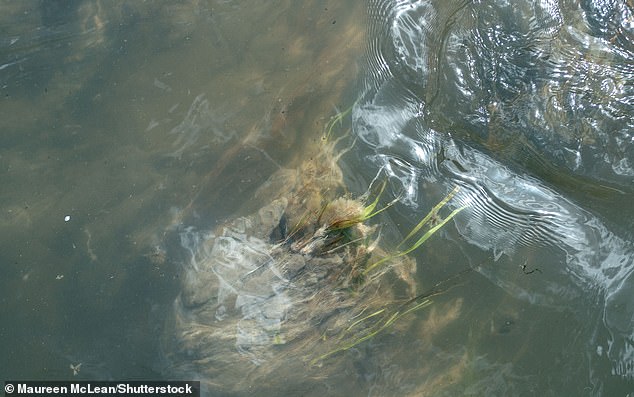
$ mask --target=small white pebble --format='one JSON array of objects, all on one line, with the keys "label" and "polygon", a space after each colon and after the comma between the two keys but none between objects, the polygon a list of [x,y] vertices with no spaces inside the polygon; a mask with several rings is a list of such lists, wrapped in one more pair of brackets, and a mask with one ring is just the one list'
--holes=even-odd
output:
[{"label": "small white pebble", "polygon": [[71,364],[70,363],[70,368],[73,372],[73,376],[75,376],[79,373],[82,363],[80,363],[75,365]]},{"label": "small white pebble", "polygon": [[70,221],[71,217],[70,215],[66,215],[64,218],[65,223],[66,222]]}]

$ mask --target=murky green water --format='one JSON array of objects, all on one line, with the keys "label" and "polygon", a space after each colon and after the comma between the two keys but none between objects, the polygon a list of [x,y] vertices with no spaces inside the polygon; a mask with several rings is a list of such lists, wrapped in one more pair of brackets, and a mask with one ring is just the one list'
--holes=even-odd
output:
[{"label": "murky green water", "polygon": [[[380,222],[391,222],[404,234],[455,185],[462,188],[450,206],[468,207],[416,254],[418,290],[426,291],[460,273],[430,306],[402,320],[400,326],[340,355],[350,359],[336,376],[324,377],[328,367],[283,368],[274,374],[304,378],[324,388],[279,390],[279,394],[485,396],[633,396],[634,335],[633,236],[632,34],[633,8],[629,1],[563,2],[374,2],[359,4],[324,1],[237,2],[233,1],[138,2],[88,1],[1,2],[0,24],[0,132],[0,211],[0,374],[6,379],[160,379],[183,375],[167,358],[166,323],[183,284],[183,274],[199,241],[219,224],[261,204],[253,197],[257,189],[282,166],[295,167],[309,156],[305,148],[318,142],[329,117],[355,103],[350,123],[353,147],[344,157],[343,169],[350,191],[359,195],[377,174],[387,175],[388,187],[384,202],[401,197]],[[237,394],[257,394],[258,384],[241,375],[235,379],[207,379],[204,367],[192,364],[189,377],[208,381],[208,394],[215,395],[214,384],[230,383]],[[385,225],[385,245],[399,241]],[[245,373],[255,364],[245,359]],[[74,376],[71,364],[82,368]]]}]

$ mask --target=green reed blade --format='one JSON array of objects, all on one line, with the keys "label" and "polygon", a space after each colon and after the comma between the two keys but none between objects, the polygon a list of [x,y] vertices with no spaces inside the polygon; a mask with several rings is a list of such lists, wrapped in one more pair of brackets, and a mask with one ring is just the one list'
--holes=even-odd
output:
[{"label": "green reed blade", "polygon": [[338,123],[341,125],[343,118],[347,116],[350,113],[354,106],[354,104],[351,106],[346,110],[338,113],[330,119],[328,123],[326,124],[325,129],[327,131],[323,138],[326,142],[329,140],[332,134],[332,131],[335,125]]},{"label": "green reed blade", "polygon": [[397,249],[399,248],[408,240],[421,229],[424,225],[428,223],[432,217],[436,215],[441,208],[445,206],[450,199],[454,197],[459,190],[457,185],[452,191],[431,210],[417,225],[403,240],[397,247]]},{"label": "green reed blade", "polygon": [[446,224],[450,220],[461,211],[466,208],[466,205],[455,210],[438,224],[430,229],[418,240],[408,249],[398,254],[400,255],[398,256],[407,254],[417,248],[421,245],[428,239],[438,230]]},{"label": "green reed blade", "polygon": [[[449,215],[435,226],[431,228],[411,246],[407,249],[403,251],[399,251],[393,255],[389,255],[383,258],[371,265],[366,268],[363,272],[364,275],[366,275],[371,271],[380,265],[388,261],[405,255],[411,252],[416,249],[426,241],[436,232],[446,224],[450,220],[461,211],[466,208],[466,205],[455,210]],[[436,210],[437,205],[432,211]],[[421,228],[417,226],[418,230]],[[412,236],[408,236],[408,238]]]}]

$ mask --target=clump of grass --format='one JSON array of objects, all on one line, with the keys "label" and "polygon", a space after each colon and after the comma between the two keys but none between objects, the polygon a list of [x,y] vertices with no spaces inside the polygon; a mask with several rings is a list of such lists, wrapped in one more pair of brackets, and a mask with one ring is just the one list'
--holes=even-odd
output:
[{"label": "clump of grass", "polygon": [[[362,273],[366,275],[378,267],[389,261],[405,255],[417,249],[450,220],[465,208],[465,206],[456,209],[443,219],[439,217],[438,213],[458,191],[460,187],[456,187],[431,210],[412,230],[399,245],[395,253],[385,257],[369,266]],[[410,240],[426,225],[431,226],[425,233],[406,249],[399,249],[406,242]]]},{"label": "clump of grass", "polygon": [[[432,302],[431,298],[445,291],[441,289],[435,288],[429,292],[416,297],[404,303],[386,302],[384,306],[364,315],[369,305],[360,311],[358,319],[354,321],[336,337],[335,345],[333,349],[311,360],[311,365],[314,365],[337,353],[348,350],[372,338],[394,325],[396,321],[413,312],[429,306]],[[439,217],[439,213],[460,189],[456,187],[427,214],[412,230],[397,247],[396,252],[383,258],[364,268],[358,277],[362,284],[368,274],[387,262],[406,255],[420,247],[424,243],[450,220],[466,207],[461,207],[454,210],[443,219]],[[345,229],[364,221],[381,212],[391,205],[376,210],[380,196],[386,186],[384,182],[378,195],[370,205],[355,207],[354,216],[343,216],[343,218],[332,223],[333,230]],[[420,234],[426,225],[425,233]],[[403,248],[407,243],[412,241],[412,243]],[[442,282],[449,282],[453,277]],[[326,335],[321,338],[326,342]],[[379,277],[384,272],[379,272]],[[421,236],[416,239],[417,235]]]},{"label": "clump of grass", "polygon": [[[458,186],[445,197],[412,229],[390,255],[375,249],[379,239],[376,226],[370,226],[368,221],[381,213],[398,201],[399,197],[383,206],[379,204],[388,182],[377,183],[375,179],[362,197],[355,199],[345,196],[334,198],[321,196],[304,207],[304,213],[295,217],[300,219],[293,222],[294,226],[285,241],[293,252],[307,256],[326,258],[334,254],[339,261],[329,280],[328,289],[319,300],[319,306],[338,305],[347,300],[345,307],[355,314],[344,323],[340,322],[330,324],[320,338],[325,348],[314,355],[319,356],[311,360],[312,365],[336,354],[349,349],[374,337],[392,326],[401,318],[432,303],[432,296],[442,292],[436,290],[429,294],[421,295],[406,301],[395,301],[390,293],[385,290],[390,281],[384,281],[384,275],[388,278],[399,277],[398,271],[388,276],[389,269],[405,269],[405,262],[412,262],[405,256],[417,249],[454,217],[466,207],[459,207],[443,218],[439,214],[458,191]],[[343,119],[351,112],[350,108],[333,116],[325,126],[323,135],[324,149],[332,150],[339,140],[331,141],[335,126],[343,124]],[[334,166],[341,154],[329,160]],[[330,301],[332,296],[339,296],[343,301]],[[392,267],[383,266],[391,261],[398,262]],[[305,189],[304,193],[311,193],[311,189]]]},{"label": "clump of grass", "polygon": [[354,199],[344,196],[336,198],[328,202],[318,211],[311,213],[306,211],[299,222],[293,229],[287,240],[291,242],[291,249],[302,254],[325,255],[341,250],[346,250],[344,255],[347,259],[349,265],[342,274],[351,275],[341,283],[349,286],[350,282],[356,286],[360,285],[361,272],[370,257],[378,238],[375,232],[377,227],[368,225],[367,221],[390,207],[397,200],[394,200],[383,207],[377,209],[381,196],[387,185],[384,181],[372,201],[367,199],[375,189],[371,186],[362,198]]},{"label": "clump of grass", "polygon": [[[385,210],[398,201],[398,197],[382,208],[376,209],[382,194],[386,186],[385,180],[374,200],[368,205],[362,204],[362,200],[352,200],[344,198],[338,198],[325,205],[318,217],[317,222],[325,233],[345,231],[356,225],[362,224]],[[431,210],[411,231],[397,247],[396,252],[381,259],[366,267],[360,275],[364,277],[385,263],[410,253],[418,248],[455,216],[465,208],[464,206],[456,209],[443,219],[439,217],[439,212],[455,195],[459,191],[459,187],[455,187],[452,191]],[[343,120],[353,109],[354,103],[350,108],[333,116],[325,126],[324,140],[328,141],[331,137],[334,126],[338,124],[341,125]],[[412,240],[426,225],[426,230],[419,238],[406,248],[402,248],[405,243]]]},{"label": "clump of grass", "polygon": [[[390,314],[387,308],[383,308],[368,315],[352,323],[343,333],[339,339],[344,341],[338,347],[312,360],[311,366],[337,353],[348,350],[372,338],[395,323],[400,318],[414,311],[418,310],[431,304],[431,300],[427,298],[413,306],[402,311],[396,311]],[[354,332],[363,326],[365,326],[357,336],[345,342],[346,334]],[[368,322],[372,323],[368,326]]]},{"label": "clump of grass", "polygon": [[[337,341],[338,345],[333,349],[311,360],[309,365],[314,365],[336,354],[350,349],[372,338],[393,325],[401,318],[409,314],[426,307],[432,304],[432,299],[436,296],[441,295],[459,284],[458,280],[473,270],[469,267],[460,272],[449,277],[439,282],[426,292],[400,304],[392,304],[392,309],[387,306],[366,315],[355,321],[342,332]],[[325,341],[328,339],[325,336],[321,338]],[[350,334],[356,334],[346,339]],[[366,310],[364,309],[361,314]]]}]

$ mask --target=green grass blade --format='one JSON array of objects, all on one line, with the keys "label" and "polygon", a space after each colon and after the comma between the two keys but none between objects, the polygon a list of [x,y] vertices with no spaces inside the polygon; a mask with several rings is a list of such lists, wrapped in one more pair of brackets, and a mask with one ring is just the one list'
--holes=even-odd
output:
[{"label": "green grass blade", "polygon": [[388,261],[396,258],[401,255],[398,253],[396,254],[387,256],[381,259],[369,266],[363,271],[363,275],[365,276],[375,268]]},{"label": "green grass blade", "polygon": [[327,358],[335,354],[349,349],[375,336],[394,322],[398,317],[399,312],[396,312],[382,325],[377,329],[359,338],[344,344],[337,348],[311,361],[311,363],[314,364]]},{"label": "green grass blade", "polygon": [[360,319],[356,321],[352,324],[346,329],[346,332],[349,331],[357,325],[365,321],[366,320],[376,316],[384,312],[385,310],[385,308],[383,308]]},{"label": "green grass blade", "polygon": [[374,201],[369,205],[364,208],[363,215],[363,220],[368,219],[376,214],[373,214],[374,210],[378,204],[380,198],[386,186],[387,182],[388,181],[383,181],[381,188],[378,193]]},{"label": "green grass blade", "polygon": [[399,248],[407,241],[412,237],[426,224],[427,224],[432,217],[433,216],[438,213],[439,210],[446,205],[449,200],[454,197],[459,190],[457,185],[452,191],[431,210],[417,225],[405,238],[397,247],[397,249]]},{"label": "green grass blade", "polygon": [[363,272],[364,275],[366,275],[371,271],[380,265],[388,261],[399,257],[407,254],[411,252],[416,249],[426,241],[437,231],[441,228],[450,220],[461,211],[466,208],[466,205],[455,210],[448,216],[438,224],[430,229],[418,240],[411,247],[404,251],[400,251],[392,255],[387,256],[383,258],[366,268]]},{"label": "green grass blade", "polygon": [[346,110],[338,113],[329,120],[325,127],[326,133],[323,138],[326,142],[327,141],[329,140],[332,134],[332,131],[335,125],[338,123],[341,125],[343,118],[347,116],[351,111],[353,108],[354,104],[351,106]]},{"label": "green grass blade", "polygon": [[[389,327],[402,317],[412,312],[428,306],[432,303],[430,299],[426,299],[403,312],[398,311],[394,313],[381,324],[370,329],[370,332],[347,343],[343,344],[331,351],[316,358],[311,361],[311,366],[337,353],[348,350],[361,343],[370,339]],[[369,318],[384,312],[384,308],[362,319],[357,321],[351,326],[348,329]]]},{"label": "green grass blade", "polygon": [[400,255],[404,255],[414,250],[424,243],[428,239],[437,231],[456,215],[464,209],[466,208],[466,205],[455,210],[448,216],[438,224],[430,229],[418,240],[408,249],[398,254]]}]

